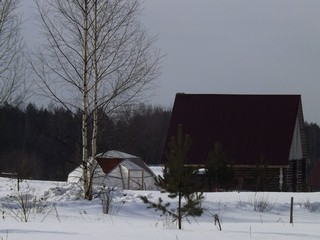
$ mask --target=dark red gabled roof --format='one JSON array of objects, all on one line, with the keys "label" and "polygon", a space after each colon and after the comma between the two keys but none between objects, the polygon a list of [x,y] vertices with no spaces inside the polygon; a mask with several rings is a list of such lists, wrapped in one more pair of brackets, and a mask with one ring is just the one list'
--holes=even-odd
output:
[{"label": "dark red gabled roof", "polygon": [[190,134],[193,143],[188,155],[188,164],[203,164],[207,157],[209,152],[213,147],[215,142],[220,142],[223,148],[231,157],[235,165],[255,165],[262,154],[269,165],[288,165],[289,154],[294,130],[298,112],[301,103],[301,99],[300,95],[233,95],[211,94],[177,94],[175,100],[167,137],[167,147],[170,138],[176,134],[178,124],[182,124],[184,132]]}]

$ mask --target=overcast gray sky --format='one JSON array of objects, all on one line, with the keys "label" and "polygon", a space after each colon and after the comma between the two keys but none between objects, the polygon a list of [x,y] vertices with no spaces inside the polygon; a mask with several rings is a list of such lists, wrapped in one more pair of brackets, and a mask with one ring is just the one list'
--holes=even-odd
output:
[{"label": "overcast gray sky", "polygon": [[153,102],[171,106],[176,92],[197,93],[242,93],[301,94],[305,117],[307,121],[320,123],[320,18],[320,1],[316,0],[145,0],[144,19],[145,24],[149,31],[158,35],[158,44],[164,54],[162,74],[157,96],[152,99]]},{"label": "overcast gray sky", "polygon": [[[158,34],[158,40],[157,44],[165,55],[163,59],[162,75],[159,79],[160,85],[156,95],[149,100],[153,103],[172,107],[176,92],[195,93],[220,93],[227,94],[231,93],[266,94],[302,94],[305,121],[320,123],[320,78],[320,0],[144,0],[143,22],[151,34]],[[29,30],[28,39],[34,37],[33,33]],[[29,0],[23,0],[24,4],[30,4]]]}]

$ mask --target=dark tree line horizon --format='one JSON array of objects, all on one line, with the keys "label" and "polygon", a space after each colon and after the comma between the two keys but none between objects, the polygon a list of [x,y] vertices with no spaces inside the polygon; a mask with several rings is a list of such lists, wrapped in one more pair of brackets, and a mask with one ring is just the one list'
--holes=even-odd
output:
[{"label": "dark tree line horizon", "polygon": [[[44,180],[66,180],[69,173],[81,163],[81,113],[74,114],[64,108],[50,106],[46,108],[39,108],[33,104],[29,104],[25,109],[7,104],[0,108],[0,173],[16,173],[22,178],[26,178]],[[98,137],[98,153],[105,152],[109,150],[117,150],[141,157],[148,164],[160,164],[165,141],[166,135],[171,113],[171,110],[164,107],[142,104],[135,106],[125,107],[111,118],[103,113],[99,123],[100,133]]]},{"label": "dark tree line horizon", "polygon": [[314,123],[310,122],[312,123],[305,122],[305,129],[307,140],[308,146],[308,150],[310,162],[310,169],[312,169],[316,162],[319,161],[320,161],[320,128],[318,124]]}]

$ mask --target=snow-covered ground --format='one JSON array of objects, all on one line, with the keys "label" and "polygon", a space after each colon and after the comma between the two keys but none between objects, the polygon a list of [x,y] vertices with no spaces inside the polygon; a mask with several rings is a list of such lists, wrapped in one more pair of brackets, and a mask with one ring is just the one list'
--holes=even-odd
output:
[{"label": "snow-covered ground", "polygon": [[[158,192],[132,191],[114,192],[111,210],[111,214],[103,214],[101,200],[97,198],[90,202],[79,199],[77,186],[60,182],[28,181],[21,183],[20,197],[26,193],[35,196],[38,201],[35,208],[30,212],[26,223],[20,221],[20,210],[17,210],[16,201],[12,196],[16,196],[16,181],[0,177],[0,207],[2,214],[0,222],[0,239],[17,240],[31,239],[36,240],[54,239],[81,240],[103,240],[108,239],[127,240],[131,239],[148,240],[160,240],[217,239],[221,240],[264,239],[320,239],[320,193],[264,193],[244,192],[206,193],[206,198],[203,204],[205,211],[202,217],[183,222],[183,230],[178,230],[170,220],[160,216],[158,212],[147,208],[140,199],[139,195],[146,195],[156,202],[159,196],[166,200],[170,200],[165,195]],[[294,196],[294,209],[293,224],[289,224],[290,216],[290,198]],[[218,230],[214,223],[214,213],[220,216],[222,231]],[[259,203],[267,203],[263,212],[254,210],[254,205]]]}]

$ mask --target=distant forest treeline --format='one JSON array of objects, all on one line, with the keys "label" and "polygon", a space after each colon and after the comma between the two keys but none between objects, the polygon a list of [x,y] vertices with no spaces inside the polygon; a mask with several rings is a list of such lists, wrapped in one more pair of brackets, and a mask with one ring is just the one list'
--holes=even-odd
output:
[{"label": "distant forest treeline", "polygon": [[[0,110],[0,172],[4,173],[17,173],[24,178],[42,179],[49,180],[66,180],[68,173],[80,164],[81,157],[80,153],[81,149],[81,114],[74,114],[60,107],[37,108],[34,104],[30,104],[24,109],[8,105],[3,106]],[[103,114],[99,121],[98,152],[104,152],[113,149],[126,152],[140,157],[148,163],[153,164],[159,163],[161,158],[171,111],[165,108],[142,104],[138,106],[125,108],[120,112],[111,118]]]},{"label": "distant forest treeline", "polygon": [[[11,173],[16,173],[25,178],[52,180],[66,180],[68,173],[80,164],[81,138],[81,114],[74,114],[60,107],[37,108],[34,104],[29,104],[26,108],[22,109],[18,107],[7,105],[0,108],[0,172]],[[141,104],[137,106],[124,108],[121,112],[112,116],[111,118],[103,114],[99,123],[98,152],[104,152],[113,149],[126,152],[140,157],[149,164],[160,164],[165,141],[166,135],[171,113],[170,109]],[[314,123],[305,123],[307,137],[309,148],[309,154],[311,162],[311,168],[320,158],[320,127]]]},{"label": "distant forest treeline", "polygon": [[305,122],[305,127],[308,145],[309,154],[310,162],[310,167],[312,170],[312,168],[316,162],[320,160],[320,126],[315,123],[311,123]]}]

